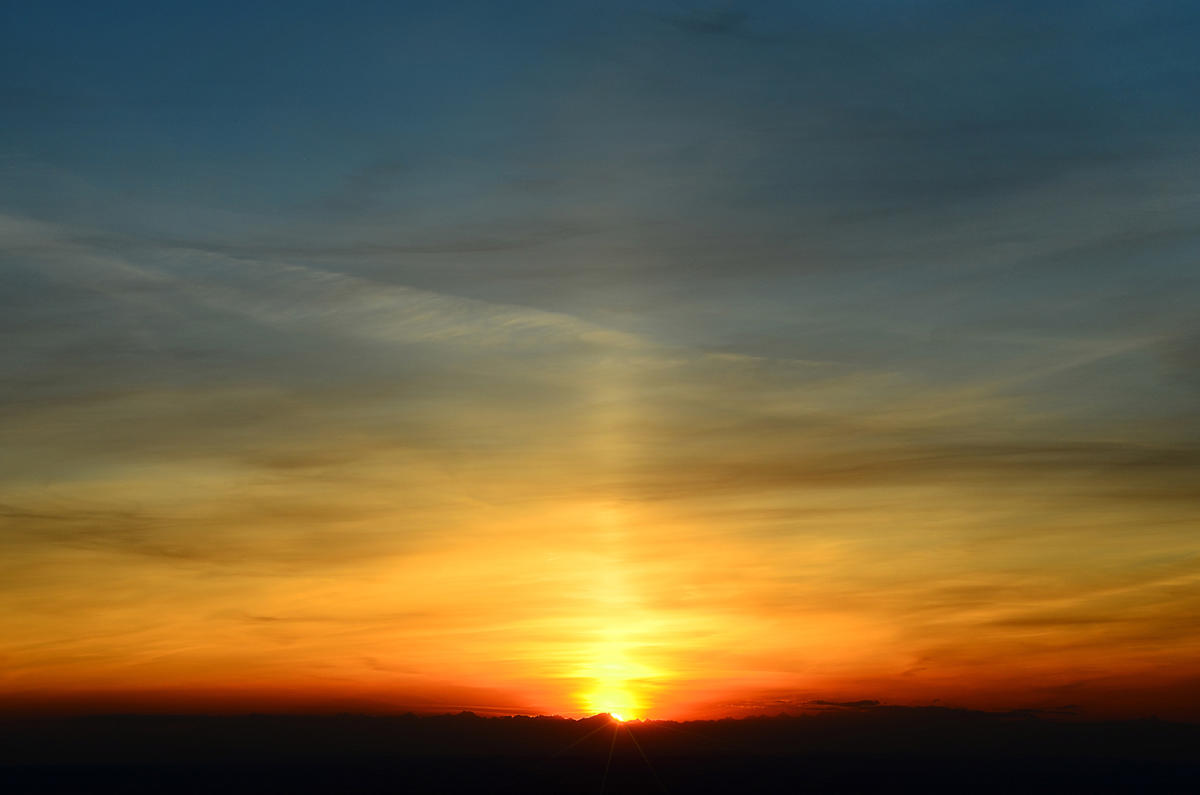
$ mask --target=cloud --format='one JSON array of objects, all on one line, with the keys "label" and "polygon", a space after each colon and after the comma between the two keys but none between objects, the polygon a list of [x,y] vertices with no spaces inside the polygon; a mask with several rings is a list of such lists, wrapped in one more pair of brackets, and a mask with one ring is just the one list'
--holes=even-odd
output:
[{"label": "cloud", "polygon": [[744,35],[748,13],[730,8],[706,11],[693,11],[683,15],[665,16],[659,17],[665,22],[684,32],[707,35]]}]

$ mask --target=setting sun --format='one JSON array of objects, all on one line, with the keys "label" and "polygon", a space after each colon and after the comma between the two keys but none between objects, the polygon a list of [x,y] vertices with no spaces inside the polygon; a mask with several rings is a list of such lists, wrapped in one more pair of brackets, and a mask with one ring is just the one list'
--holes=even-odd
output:
[{"label": "setting sun", "polygon": [[642,706],[641,702],[628,689],[618,688],[608,688],[587,694],[583,699],[585,710],[588,714],[597,714],[606,713],[618,720],[626,720],[626,716],[631,716],[638,713]]}]

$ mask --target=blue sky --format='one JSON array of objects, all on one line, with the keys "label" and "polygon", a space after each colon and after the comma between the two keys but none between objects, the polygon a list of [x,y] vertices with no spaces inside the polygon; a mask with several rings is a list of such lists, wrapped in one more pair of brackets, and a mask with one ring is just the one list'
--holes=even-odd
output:
[{"label": "blue sky", "polygon": [[[968,377],[1071,339],[1144,340],[1124,364],[1144,377],[1107,384],[1115,400],[1149,376],[1160,386],[1136,411],[1182,410],[1194,396],[1187,378],[1192,319],[1197,110],[1196,12],[1186,3],[987,4],[921,3],[779,4],[364,3],[347,10],[327,4],[9,4],[5,23],[3,206],[12,217],[68,226],[118,249],[172,244],[232,256],[308,263],[375,280],[573,315],[670,344],[870,366],[896,361],[934,380]],[[1080,374],[1078,387],[1097,400],[1097,373]]]}]

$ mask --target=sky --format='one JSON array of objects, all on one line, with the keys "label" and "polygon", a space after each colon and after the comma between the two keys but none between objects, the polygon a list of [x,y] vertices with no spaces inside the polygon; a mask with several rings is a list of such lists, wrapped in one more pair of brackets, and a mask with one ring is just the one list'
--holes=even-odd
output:
[{"label": "sky", "polygon": [[459,711],[686,718],[796,711],[844,700],[1200,719],[1200,6],[1190,2],[502,2],[4,2],[0,15],[0,710],[137,711]]}]

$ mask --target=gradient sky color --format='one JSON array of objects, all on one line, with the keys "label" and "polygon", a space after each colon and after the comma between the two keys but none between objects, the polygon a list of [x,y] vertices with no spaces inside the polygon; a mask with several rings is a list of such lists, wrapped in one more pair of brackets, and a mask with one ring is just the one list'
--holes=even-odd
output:
[{"label": "gradient sky color", "polygon": [[814,701],[858,700],[1200,718],[1200,7],[1192,2],[355,2],[43,2],[0,2],[0,709],[462,710],[686,718],[803,709]]}]

